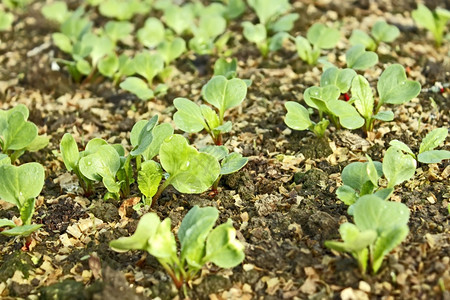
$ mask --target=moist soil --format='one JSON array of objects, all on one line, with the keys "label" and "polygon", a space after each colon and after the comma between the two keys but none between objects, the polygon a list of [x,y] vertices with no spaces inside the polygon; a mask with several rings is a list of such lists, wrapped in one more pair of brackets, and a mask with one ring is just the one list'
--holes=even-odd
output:
[{"label": "moist soil", "polygon": [[[378,274],[361,274],[355,260],[347,255],[334,252],[324,247],[324,240],[339,239],[338,226],[351,219],[344,204],[337,199],[335,191],[341,185],[340,172],[351,162],[364,160],[365,154],[380,162],[391,140],[398,139],[417,152],[420,141],[431,129],[449,126],[450,100],[448,86],[435,92],[430,88],[450,82],[449,41],[437,50],[426,32],[416,27],[409,14],[416,6],[415,1],[306,1],[294,2],[294,10],[301,15],[291,33],[304,35],[311,24],[340,22],[346,37],[356,28],[368,30],[379,17],[400,28],[402,35],[393,43],[379,47],[380,63],[363,74],[373,84],[387,64],[400,63],[406,68],[408,78],[421,82],[423,90],[418,97],[403,105],[394,107],[394,122],[377,123],[373,133],[343,130],[330,126],[325,139],[319,139],[309,132],[292,131],[283,122],[286,101],[303,101],[302,93],[307,87],[319,84],[321,69],[307,65],[298,58],[292,45],[263,59],[255,46],[244,40],[237,20],[229,25],[235,33],[228,47],[239,62],[239,77],[253,79],[244,103],[225,117],[233,122],[233,130],[225,136],[225,145],[249,158],[248,164],[237,173],[223,177],[217,194],[186,195],[168,187],[153,210],[162,218],[170,218],[175,229],[193,205],[216,207],[220,212],[219,223],[232,219],[238,238],[245,246],[245,261],[240,265],[227,271],[207,264],[196,279],[189,283],[188,296],[192,299],[450,299],[450,233],[448,204],[450,200],[450,161],[430,165],[420,164],[413,179],[400,185],[391,200],[404,202],[411,211],[409,234],[404,242],[387,255]],[[116,253],[107,246],[111,240],[133,234],[139,219],[139,213],[123,204],[128,199],[104,201],[105,188],[96,185],[95,194],[84,197],[76,178],[66,170],[59,152],[59,143],[64,133],[71,133],[81,145],[96,136],[114,143],[120,143],[130,150],[129,133],[137,121],[159,114],[161,122],[173,122],[173,98],[180,97],[199,100],[202,86],[209,80],[217,55],[198,56],[189,52],[175,63],[179,72],[169,81],[170,90],[166,95],[146,103],[112,86],[109,81],[99,77],[91,82],[74,83],[65,70],[52,70],[51,65],[55,58],[65,56],[51,42],[51,34],[59,27],[40,16],[41,2],[35,2],[20,14],[11,31],[0,33],[0,108],[9,109],[22,102],[30,109],[30,118],[50,140],[48,147],[35,153],[27,153],[20,158],[20,164],[33,161],[41,163],[46,169],[45,185],[38,199],[34,221],[44,226],[32,235],[31,244],[20,238],[0,237],[0,295],[2,299],[180,299],[186,296],[178,292],[163,269],[153,257],[141,251]],[[327,52],[330,61],[342,67],[342,57],[349,44],[343,38],[336,48]],[[197,147],[212,142],[207,135],[201,134],[184,135]],[[18,211],[1,202],[0,218],[18,216]],[[243,18],[256,21],[256,16],[248,11]],[[140,197],[137,187],[132,187],[132,197]],[[442,149],[450,150],[448,139]],[[71,6],[77,7],[77,1],[70,1]]]}]

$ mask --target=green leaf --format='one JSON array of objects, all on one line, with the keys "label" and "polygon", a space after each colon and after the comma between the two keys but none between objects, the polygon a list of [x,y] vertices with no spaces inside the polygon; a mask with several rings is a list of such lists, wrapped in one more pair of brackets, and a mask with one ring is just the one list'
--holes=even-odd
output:
[{"label": "green leaf", "polygon": [[171,230],[171,222],[170,218],[167,218],[159,224],[155,233],[149,237],[148,242],[148,246],[146,250],[152,255],[159,259],[169,261],[173,263],[177,261],[177,248],[175,238]]},{"label": "green leaf", "polygon": [[49,144],[49,137],[45,135],[39,135],[35,137],[35,138],[25,149],[28,151],[34,152],[44,148],[45,147]]},{"label": "green leaf", "polygon": [[341,93],[347,93],[350,88],[352,81],[357,74],[353,69],[345,68],[347,69],[339,69],[335,67],[331,67],[326,69],[322,75],[320,81],[320,86],[323,87],[329,85],[334,85],[339,88]]},{"label": "green leaf", "polygon": [[420,145],[419,152],[419,154],[428,151],[433,150],[444,142],[448,134],[448,129],[443,127],[444,128],[437,128],[428,133],[422,141]]},{"label": "green leaf", "polygon": [[371,32],[375,39],[379,41],[387,42],[391,42],[395,40],[400,34],[399,30],[396,26],[387,24],[385,21],[379,21],[374,24],[374,25]]},{"label": "green leaf", "polygon": [[353,204],[357,201],[359,195],[356,192],[353,188],[347,185],[342,185],[344,186],[341,186],[337,189],[336,194],[339,199],[345,203],[343,204],[349,205],[349,206]]},{"label": "green leaf", "polygon": [[23,204],[20,208],[20,217],[22,221],[22,224],[26,225],[30,225],[31,224],[31,220],[35,210],[35,198],[29,198],[25,200]]},{"label": "green leaf", "polygon": [[200,149],[198,150],[201,152],[207,153],[211,155],[216,158],[217,161],[219,161],[226,157],[228,154],[228,149],[224,146],[220,146],[214,145],[212,146],[207,146]]},{"label": "green leaf", "polygon": [[359,162],[353,162],[348,165],[342,170],[341,177],[344,184],[354,189],[355,190],[360,191],[365,183],[370,180],[369,174],[367,172],[367,163]]},{"label": "green leaf", "polygon": [[267,32],[265,27],[263,24],[259,24],[255,25],[247,21],[246,21],[241,24],[243,28],[243,34],[245,38],[249,41],[254,43],[258,45],[259,44],[263,43],[267,38]]},{"label": "green leaf", "polygon": [[187,261],[189,266],[199,269],[203,266],[203,258],[205,255],[205,242],[208,235],[212,229],[218,217],[218,212],[216,208],[212,207],[208,207],[200,208],[196,205],[187,213],[182,222],[178,231],[178,235],[181,245],[181,261]]},{"label": "green leaf", "polygon": [[[320,110],[315,101],[312,100],[312,98],[320,99],[323,102],[327,102],[335,100],[339,100],[338,99],[340,95],[340,91],[338,87],[333,85],[326,85],[328,86],[321,87],[317,87],[315,86],[307,88],[304,93],[304,99],[308,106],[315,108],[319,110]],[[330,113],[325,106],[324,109],[325,109],[324,113]]]},{"label": "green leaf", "polygon": [[45,174],[43,166],[38,163],[27,163],[18,167],[11,165],[0,165],[0,199],[16,205],[20,209],[28,199],[37,197],[40,193],[44,184]]},{"label": "green leaf", "polygon": [[325,103],[329,111],[334,115],[338,116],[340,124],[345,128],[350,129],[355,129],[359,128],[363,126],[365,121],[358,113],[356,109],[350,104],[347,102],[339,100],[332,100]]},{"label": "green leaf", "polygon": [[165,35],[165,30],[164,26],[162,22],[156,18],[150,16],[145,22],[143,27],[137,31],[137,38],[144,46],[149,48],[153,48],[157,46],[164,41]]},{"label": "green leaf", "polygon": [[97,65],[101,58],[107,55],[111,55],[114,53],[114,49],[115,45],[109,37],[103,34],[100,36],[90,32],[84,34],[81,40],[82,44],[86,47],[90,47],[92,50],[90,53],[93,68]]},{"label": "green leaf", "polygon": [[445,160],[450,159],[450,151],[442,150],[430,150],[418,154],[417,158],[419,162],[426,163],[439,163],[443,160]]},{"label": "green leaf", "polygon": [[0,153],[0,166],[3,165],[9,165],[11,164],[11,160],[6,154]]},{"label": "green leaf", "polygon": [[143,127],[140,132],[137,139],[137,147],[134,148],[130,153],[131,155],[136,156],[140,155],[145,152],[148,147],[149,147],[153,140],[153,130],[155,126],[158,122],[158,115],[154,115]]},{"label": "green leaf", "polygon": [[355,106],[359,112],[366,120],[371,118],[374,107],[373,93],[369,83],[362,75],[358,75],[353,79],[352,84],[351,91]]},{"label": "green leaf", "polygon": [[371,117],[374,119],[375,119],[387,122],[388,121],[392,121],[394,118],[394,113],[391,111],[380,111],[375,115]]},{"label": "green leaf", "polygon": [[361,231],[358,227],[351,223],[346,222],[346,223],[341,224],[339,230],[341,237],[344,242],[340,242],[326,241],[325,244],[326,247],[342,252],[357,252],[362,250],[366,248],[370,245],[376,240],[377,234],[375,230],[369,230]]},{"label": "green leaf", "polygon": [[92,69],[92,68],[88,61],[84,59],[80,59],[76,61],[76,68],[78,71],[80,73],[84,75],[88,75],[91,73]]},{"label": "green leaf", "polygon": [[380,98],[380,102],[379,106],[385,103],[394,104],[401,104],[409,101],[420,93],[421,89],[421,86],[419,82],[406,79],[406,75],[403,66],[397,64],[393,64],[388,67],[381,75],[379,79],[377,84],[377,88]]},{"label": "green leaf", "polygon": [[129,237],[122,237],[118,239],[111,241],[108,245],[115,251],[120,252],[124,252],[130,250],[147,250],[148,244],[149,239],[156,233],[158,226],[162,223],[156,213],[148,213],[142,216],[133,235]]},{"label": "green leaf", "polygon": [[398,149],[403,151],[404,152],[409,154],[413,157],[415,158],[415,155],[409,147],[404,143],[400,141],[396,140],[391,140],[389,143],[389,145],[394,147]]},{"label": "green leaf", "polygon": [[204,119],[200,106],[196,104],[190,100],[185,98],[177,98],[172,102],[177,110],[173,117],[173,119],[177,127],[186,132],[193,133],[198,132],[208,127]]},{"label": "green leaf", "polygon": [[5,114],[5,116],[1,122],[0,129],[0,144],[2,147],[2,151],[6,152],[8,150],[19,150],[26,147],[36,138],[37,134],[37,127],[31,122],[27,121],[22,112],[15,110],[11,113]]},{"label": "green leaf", "polygon": [[269,24],[269,29],[273,31],[274,32],[289,32],[294,26],[295,21],[299,18],[299,14],[295,13],[291,13],[283,16],[276,21],[272,24]]},{"label": "green leaf", "polygon": [[147,83],[141,79],[136,77],[129,77],[119,85],[121,88],[134,94],[140,99],[143,100],[147,100],[153,98],[154,98],[154,94],[152,90],[148,87]]},{"label": "green leaf", "polygon": [[8,12],[0,11],[0,31],[7,31],[11,29],[12,28],[12,24],[14,20],[14,16],[13,14]]},{"label": "green leaf", "polygon": [[238,59],[234,58],[228,62],[226,58],[221,58],[217,59],[214,65],[214,76],[222,75],[228,79],[230,79],[236,77],[237,71],[237,60]]},{"label": "green leaf", "polygon": [[11,229],[2,231],[1,234],[7,236],[21,236],[25,237],[30,235],[32,233],[37,230],[44,225],[40,224],[30,224],[32,225],[27,225],[17,226]]},{"label": "green leaf", "polygon": [[225,111],[230,108],[237,106],[245,99],[247,92],[247,86],[243,80],[235,78],[228,80],[223,76],[215,76],[202,88],[202,94],[205,100],[212,105],[219,109],[222,116]]},{"label": "green leaf", "polygon": [[138,174],[138,185],[139,189],[147,198],[151,198],[155,195],[157,191],[162,178],[163,173],[161,167],[156,161],[149,160],[142,163],[141,168]]},{"label": "green leaf", "polygon": [[270,23],[269,22],[273,19],[289,10],[291,6],[288,0],[280,0],[276,1],[270,0],[249,0],[248,3],[250,7],[252,7],[258,17],[260,23],[265,25]]},{"label": "green leaf", "polygon": [[182,55],[186,50],[186,43],[182,38],[178,37],[176,37],[176,38],[169,42],[170,41],[164,41],[158,45],[158,51],[162,56],[166,64],[168,65],[173,61]]},{"label": "green leaf", "polygon": [[8,220],[8,219],[3,218],[1,219],[0,220],[0,228],[7,227],[16,227],[16,225],[12,220]]},{"label": "green leaf", "polygon": [[170,182],[179,192],[186,193],[201,193],[207,190],[215,181],[219,175],[220,171],[220,165],[214,157],[205,153],[200,153],[193,147],[188,145],[187,141],[183,136],[174,134],[166,139],[161,146],[160,151],[160,160],[163,168],[169,175]]},{"label": "green leaf", "polygon": [[116,150],[113,146],[109,145],[103,145],[99,147],[97,151],[93,153],[83,157],[79,161],[79,168],[82,174],[89,179],[97,181],[102,181],[105,186],[109,192],[114,193],[118,193],[120,189],[120,185],[115,182],[115,178],[116,174],[120,167],[120,157]]},{"label": "green leaf", "polygon": [[101,74],[107,77],[113,77],[114,74],[118,71],[119,67],[119,60],[118,56],[114,53],[111,54],[106,56],[101,59],[98,64],[98,69]]},{"label": "green leaf", "polygon": [[392,188],[386,188],[384,189],[380,189],[373,194],[383,200],[388,200],[388,199],[392,193],[394,189]]},{"label": "green leaf", "polygon": [[388,188],[391,188],[405,181],[410,179],[414,175],[416,167],[416,160],[409,154],[404,154],[402,151],[395,147],[390,147],[386,152],[383,159],[383,172],[388,181]]},{"label": "green leaf", "polygon": [[283,48],[283,43],[287,40],[289,39],[290,35],[286,32],[278,32],[269,39],[269,50],[272,51],[277,51]]},{"label": "green leaf", "polygon": [[330,49],[335,47],[338,42],[340,38],[340,33],[338,29],[330,28],[323,24],[319,23],[314,23],[308,30],[307,34],[307,38],[312,45],[316,48],[323,49]]},{"label": "green leaf", "polygon": [[373,249],[373,259],[372,266],[373,272],[375,275],[381,266],[384,256],[390,252],[404,240],[407,236],[409,232],[409,229],[407,225],[402,225],[404,226],[394,227],[389,229],[382,232],[377,239]]},{"label": "green leaf", "polygon": [[189,30],[193,25],[195,16],[191,5],[184,5],[180,7],[175,5],[169,5],[171,6],[164,10],[164,21],[170,28],[174,30],[177,35],[182,35],[185,31],[189,31]]},{"label": "green leaf", "polygon": [[222,268],[231,268],[236,266],[242,262],[245,258],[244,249],[244,245],[237,240],[236,239],[236,231],[233,226],[230,218],[226,223],[220,225],[213,229],[208,236],[206,243],[206,255],[204,259],[204,263],[210,261]]},{"label": "green leaf", "polygon": [[357,202],[354,205],[354,220],[356,225],[361,231],[370,230],[374,230],[380,235],[384,232],[392,229],[393,228],[403,227],[407,225],[409,218],[410,212],[407,206],[402,203],[383,200],[374,195],[366,195],[359,198]]},{"label": "green leaf", "polygon": [[378,60],[378,55],[375,53],[370,51],[366,51],[364,45],[358,44],[349,49],[346,53],[346,58],[347,66],[355,70],[365,70],[377,64]]},{"label": "green leaf", "polygon": [[376,186],[377,188],[379,179],[382,175],[382,164],[379,162],[374,162],[367,154],[366,157],[368,161],[366,164],[366,170],[368,177],[375,188]]},{"label": "green leaf", "polygon": [[421,4],[419,4],[417,9],[412,11],[411,15],[415,22],[432,32],[434,34],[437,30],[436,25],[435,18],[431,10],[428,9],[425,5]]},{"label": "green leaf", "polygon": [[371,51],[375,51],[377,47],[376,42],[366,33],[365,32],[358,29],[354,29],[356,30],[353,30],[351,35],[349,39],[350,44],[353,46],[359,44],[363,45],[365,48]]},{"label": "green leaf", "polygon": [[151,54],[148,52],[143,52],[136,55],[133,60],[134,70],[135,68],[136,73],[144,77],[149,85],[152,85],[153,80],[156,75],[163,71],[164,67],[164,59],[159,53]]},{"label": "green leaf", "polygon": [[124,39],[129,36],[132,32],[135,26],[131,23],[126,21],[108,21],[105,25],[105,34],[115,43],[120,40]]},{"label": "green leaf", "polygon": [[221,163],[221,170],[220,174],[222,175],[231,174],[238,171],[239,170],[247,164],[248,160],[248,158],[244,157],[243,158],[241,154],[234,152],[229,154],[225,157]]},{"label": "green leaf", "polygon": [[64,52],[68,53],[72,53],[73,48],[72,45],[70,38],[62,33],[57,32],[52,34],[52,38],[53,42],[58,48]]},{"label": "green leaf", "polygon": [[318,57],[319,59],[320,52],[318,51],[314,52],[310,43],[307,39],[301,36],[298,36],[295,38],[295,42],[297,53],[301,59],[311,65],[316,64]]},{"label": "green leaf", "polygon": [[296,102],[288,101],[285,105],[287,112],[284,123],[289,127],[296,130],[305,130],[309,128],[313,124],[310,119],[308,110],[304,107]]},{"label": "green leaf", "polygon": [[167,123],[162,123],[164,124],[157,125],[153,130],[153,138],[152,142],[144,153],[143,155],[145,159],[146,160],[150,160],[154,157],[159,154],[160,148],[165,139],[172,135],[174,131],[174,130],[171,125]]},{"label": "green leaf", "polygon": [[46,19],[58,22],[58,23],[62,23],[63,22],[70,16],[70,12],[68,10],[66,2],[62,1],[55,1],[55,2],[44,5],[41,10],[42,13]]}]

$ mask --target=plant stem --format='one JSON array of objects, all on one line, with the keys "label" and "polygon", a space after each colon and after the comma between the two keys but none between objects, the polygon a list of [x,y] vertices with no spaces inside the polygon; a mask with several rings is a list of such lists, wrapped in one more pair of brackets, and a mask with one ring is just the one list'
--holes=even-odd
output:
[{"label": "plant stem", "polygon": [[171,179],[170,177],[161,185],[160,185],[158,189],[156,194],[153,196],[152,201],[151,207],[153,208],[159,198],[164,190],[165,190],[165,188],[171,184]]}]

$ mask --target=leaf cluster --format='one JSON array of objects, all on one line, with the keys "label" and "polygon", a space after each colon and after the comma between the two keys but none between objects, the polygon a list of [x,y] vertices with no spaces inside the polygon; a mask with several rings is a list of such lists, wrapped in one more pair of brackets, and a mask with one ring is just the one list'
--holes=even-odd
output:
[{"label": "leaf cluster", "polygon": [[186,215],[182,221],[177,234],[180,245],[180,254],[178,255],[176,239],[171,230],[171,221],[168,217],[161,222],[158,216],[154,213],[148,213],[142,217],[134,234],[129,237],[123,237],[110,242],[110,246],[113,250],[121,252],[137,249],[146,251],[156,258],[171,277],[179,290],[185,284],[192,280],[205,263],[211,262],[222,268],[233,268],[242,262],[244,258],[244,247],[236,238],[236,231],[232,225],[231,219],[213,229],[218,217],[218,210],[212,207],[201,208],[194,206]]},{"label": "leaf cluster", "polygon": [[380,43],[380,42],[389,43],[393,42],[400,34],[399,29],[393,25],[389,25],[385,20],[380,20],[375,23],[372,28],[370,35],[361,30],[357,29],[353,30],[349,40],[352,45],[362,44],[367,49],[371,51],[376,51]]},{"label": "leaf cluster", "polygon": [[0,147],[2,152],[10,157],[11,162],[15,162],[25,151],[37,151],[47,146],[49,141],[47,136],[38,135],[38,129],[35,124],[27,120],[29,116],[29,110],[25,105],[20,104],[9,110],[0,110]]},{"label": "leaf cluster", "polygon": [[439,7],[432,11],[423,4],[419,4],[417,9],[412,12],[412,17],[416,23],[422,27],[427,29],[431,32],[433,36],[435,41],[436,47],[440,47],[442,43],[446,25],[450,19],[450,11]]}]

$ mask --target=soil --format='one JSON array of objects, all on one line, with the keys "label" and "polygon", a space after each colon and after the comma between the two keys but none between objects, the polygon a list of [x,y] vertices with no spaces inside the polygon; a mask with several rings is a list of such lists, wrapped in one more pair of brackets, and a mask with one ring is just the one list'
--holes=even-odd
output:
[{"label": "soil", "polygon": [[[364,159],[366,153],[379,162],[392,139],[403,141],[415,151],[425,134],[437,127],[449,127],[450,42],[446,41],[441,48],[436,49],[425,31],[416,27],[409,14],[416,6],[416,1],[295,1],[293,9],[301,15],[291,33],[303,35],[314,22],[339,23],[346,37],[356,28],[366,30],[382,17],[402,30],[399,39],[389,45],[382,44],[379,49],[380,63],[363,74],[373,84],[387,64],[397,62],[408,68],[408,78],[421,82],[423,90],[418,97],[403,105],[394,107],[395,121],[376,124],[374,132],[366,136],[362,131],[341,130],[330,126],[325,139],[319,139],[309,132],[292,131],[283,122],[286,101],[302,101],[304,89],[319,82],[321,71],[300,61],[292,45],[263,59],[255,46],[243,39],[238,19],[229,25],[235,33],[229,44],[230,49],[239,62],[239,77],[253,79],[246,100],[225,117],[233,122],[233,131],[225,137],[225,145],[249,158],[249,163],[237,173],[222,177],[217,194],[186,195],[169,188],[165,191],[154,210],[162,218],[169,217],[175,229],[193,205],[217,207],[220,212],[219,223],[232,219],[240,241],[244,243],[246,258],[242,264],[226,271],[213,265],[205,266],[198,278],[189,284],[188,294],[191,299],[450,299],[450,220],[448,208],[450,200],[450,161],[428,165],[420,164],[413,179],[400,185],[391,200],[404,202],[410,209],[409,235],[405,241],[387,256],[377,275],[361,274],[355,261],[350,256],[333,252],[324,247],[324,240],[339,239],[338,225],[351,219],[344,204],[337,200],[335,191],[341,185],[340,173],[347,164]],[[201,88],[211,77],[216,56],[197,56],[189,52],[176,62],[179,72],[169,83],[170,89],[166,96],[146,102],[115,88],[105,78],[81,84],[73,82],[65,70],[54,71],[51,67],[54,57],[65,57],[51,42],[51,34],[58,28],[40,15],[41,1],[36,1],[18,15],[11,32],[0,32],[0,109],[8,109],[21,102],[30,109],[30,120],[39,127],[39,132],[50,136],[50,143],[46,149],[23,155],[18,163],[37,161],[45,167],[47,176],[44,188],[38,199],[34,222],[44,224],[27,247],[23,239],[0,236],[0,298],[5,299],[162,299],[183,298],[155,258],[140,251],[117,253],[109,248],[108,241],[134,233],[140,215],[130,207],[122,217],[118,211],[123,201],[104,201],[105,188],[98,184],[93,195],[84,198],[75,176],[67,172],[59,154],[59,143],[64,133],[70,132],[80,144],[97,136],[114,143],[122,143],[130,151],[129,132],[137,121],[159,114],[161,122],[173,122],[173,98],[182,97],[199,100]],[[336,49],[326,52],[333,63],[343,66],[341,57],[349,45],[344,37]],[[203,134],[186,135],[194,146],[212,142]],[[19,216],[16,208],[3,208],[0,217]],[[243,19],[256,20],[256,16],[248,10]],[[445,88],[436,93],[430,88],[446,84]],[[133,186],[132,197],[140,196],[137,186]],[[448,139],[442,149],[450,150]],[[78,1],[70,1],[71,6],[77,7]],[[432,6],[440,1],[425,1]]]}]

